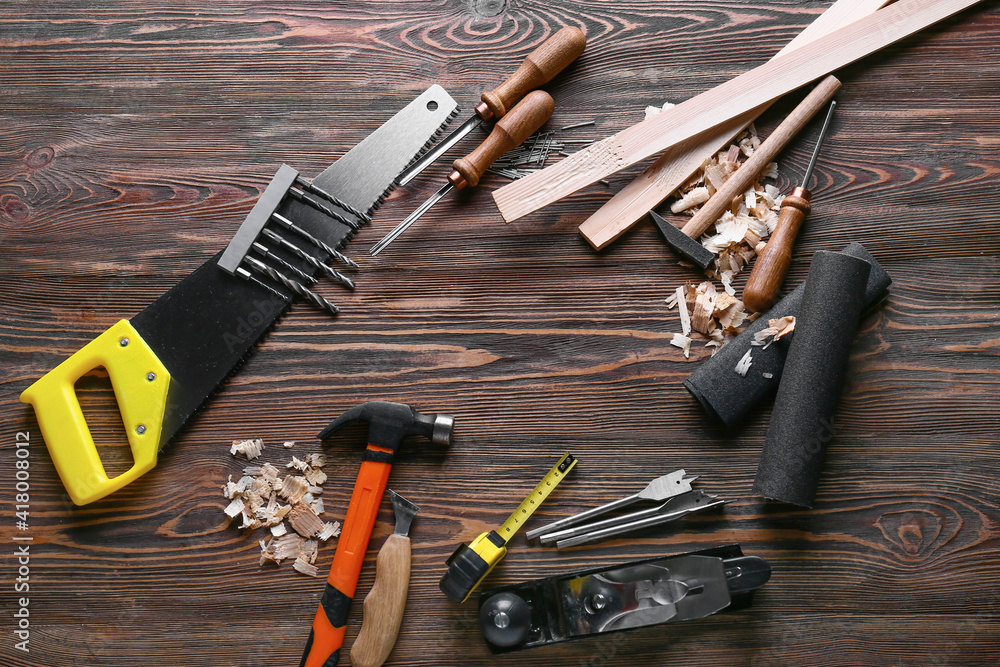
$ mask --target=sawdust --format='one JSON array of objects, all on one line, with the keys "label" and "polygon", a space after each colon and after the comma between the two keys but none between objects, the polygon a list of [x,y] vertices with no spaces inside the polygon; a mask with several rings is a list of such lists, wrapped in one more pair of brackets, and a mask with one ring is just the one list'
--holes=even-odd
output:
[{"label": "sawdust", "polygon": [[[293,560],[293,569],[309,576],[318,576],[315,561],[319,543],[340,535],[340,522],[324,522],[320,517],[324,512],[322,485],[328,477],[321,469],[326,463],[326,456],[317,452],[300,459],[294,456],[285,468],[302,474],[280,477],[280,469],[269,463],[244,467],[242,478],[234,482],[231,475],[222,489],[224,497],[230,501],[223,512],[231,519],[241,518],[240,529],[268,529],[270,536],[268,540],[260,539],[260,565],[270,562],[280,565],[287,560]],[[233,441],[231,452],[234,456],[241,454],[250,459],[256,458],[264,448],[261,439]]]},{"label": "sawdust", "polygon": [[[708,280],[679,286],[666,300],[667,309],[678,308],[682,334],[676,334],[671,344],[681,347],[676,336],[689,337],[692,331],[702,335],[697,337],[715,352],[740,333],[740,327],[756,318],[759,314],[747,312],[733,285],[735,277],[748,266],[765,245],[764,241],[773,232],[784,197],[773,184],[760,184],[760,180],[777,178],[777,163],[770,163],[760,178],[739,197],[735,198],[731,206],[698,241],[717,256],[705,274]],[[675,194],[677,199],[671,205],[671,212],[694,216],[701,204],[715,194],[744,161],[762,144],[752,123],[728,148],[705,161],[700,169]],[[685,357],[689,357],[690,341],[683,346]]]}]

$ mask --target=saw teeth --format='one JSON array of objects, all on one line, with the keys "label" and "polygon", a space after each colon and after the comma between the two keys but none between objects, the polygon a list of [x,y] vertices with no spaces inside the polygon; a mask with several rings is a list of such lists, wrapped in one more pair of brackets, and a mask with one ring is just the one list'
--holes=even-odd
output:
[{"label": "saw teeth", "polygon": [[[432,146],[445,130],[447,126],[459,112],[457,106],[444,121],[440,125],[431,137],[414,156],[407,165],[408,166],[412,164],[416,161]],[[385,190],[375,201],[375,203],[369,208],[367,212],[370,216],[389,196],[396,186],[396,182],[392,182]],[[351,238],[353,232],[346,238]]]}]

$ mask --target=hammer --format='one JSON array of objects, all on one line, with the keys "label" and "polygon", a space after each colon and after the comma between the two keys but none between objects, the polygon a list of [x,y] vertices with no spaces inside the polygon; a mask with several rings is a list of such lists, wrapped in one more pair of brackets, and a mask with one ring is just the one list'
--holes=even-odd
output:
[{"label": "hammer", "polygon": [[453,416],[442,414],[425,415],[404,404],[384,401],[370,401],[352,408],[330,423],[318,436],[323,441],[345,424],[357,421],[368,421],[368,444],[363,454],[360,468],[323,596],[315,617],[300,667],[335,667],[339,661],[339,653],[344,640],[348,615],[369,541],[386,486],[394,454],[403,438],[409,435],[421,435],[440,445],[449,445],[454,421]]},{"label": "hammer", "polygon": [[818,111],[823,108],[842,85],[834,76],[828,76],[819,83],[715,194],[681,229],[677,228],[654,211],[650,211],[650,216],[671,248],[704,271],[708,269],[715,257],[715,253],[705,247],[697,240],[731,205],[734,198],[742,194]]}]

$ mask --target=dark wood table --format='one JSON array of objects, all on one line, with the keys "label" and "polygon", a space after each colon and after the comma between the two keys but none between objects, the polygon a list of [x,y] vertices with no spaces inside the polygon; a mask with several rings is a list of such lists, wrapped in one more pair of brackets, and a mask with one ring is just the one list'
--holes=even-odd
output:
[{"label": "dark wood table", "polygon": [[[447,453],[429,452],[414,438],[397,458],[389,485],[422,507],[413,529],[413,572],[406,618],[390,663],[401,665],[995,665],[1000,658],[1000,138],[1000,9],[986,2],[841,71],[840,105],[817,169],[814,210],[797,243],[788,287],[804,281],[812,253],[860,241],[894,278],[889,301],[861,325],[814,511],[763,502],[750,488],[772,408],[765,403],[744,426],[728,432],[710,422],[680,382],[710,355],[697,343],[689,360],[667,342],[681,327],[663,299],[696,273],[679,266],[647,219],[602,253],[591,250],[576,229],[640,169],[629,170],[514,224],[504,225],[488,193],[506,181],[490,175],[478,191],[443,201],[375,260],[366,250],[434,190],[445,174],[442,165],[395,192],[346,249],[362,266],[353,294],[325,282],[318,289],[344,308],[338,319],[299,302],[165,452],[155,470],[101,502],[74,508],[63,491],[21,390],[119,319],[130,317],[226,245],[282,161],[314,176],[431,84],[442,84],[467,111],[548,35],[565,24],[583,27],[590,41],[583,57],[548,87],[558,106],[550,127],[595,121],[572,136],[598,140],[641,120],[645,105],[684,100],[765,61],[830,4],[823,1],[534,2],[499,0],[148,3],[109,1],[0,4],[0,361],[0,521],[3,665],[297,665],[324,583],[282,567],[258,567],[260,531],[246,535],[225,517],[221,485],[244,466],[227,451],[232,438],[261,437],[272,463],[321,449],[330,456],[326,519],[342,519],[363,448],[364,429],[350,428],[321,446],[314,436],[328,421],[359,402],[383,398],[456,415],[455,442]],[[750,610],[492,658],[479,635],[474,604],[454,605],[437,590],[445,559],[458,543],[497,526],[565,449],[580,457],[579,466],[539,512],[549,520],[629,494],[677,467],[702,476],[697,485],[730,500],[724,511],[589,547],[558,551],[517,539],[488,586],[735,542],[772,563],[774,574]],[[79,386],[106,458],[125,451],[123,427],[105,418],[113,397],[106,377]],[[27,531],[15,528],[16,433],[30,437],[30,514]],[[787,192],[802,174],[815,131],[814,125],[781,156],[779,186]],[[388,501],[384,502],[357,594],[372,586],[376,551],[393,527]],[[16,536],[30,536],[30,592],[17,592]],[[30,654],[15,649],[19,598],[30,598]],[[756,123],[765,136],[802,96],[793,93]],[[336,544],[322,547],[318,563],[325,578]],[[348,624],[347,647],[361,626],[360,603]]]}]

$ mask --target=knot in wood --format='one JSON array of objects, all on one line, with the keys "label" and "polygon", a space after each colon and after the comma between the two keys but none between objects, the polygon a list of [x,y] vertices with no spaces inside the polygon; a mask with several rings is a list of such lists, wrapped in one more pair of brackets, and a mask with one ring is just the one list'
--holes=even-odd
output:
[{"label": "knot in wood", "polygon": [[476,16],[480,18],[490,18],[498,16],[504,13],[508,6],[508,0],[470,0],[469,5],[471,12]]}]

